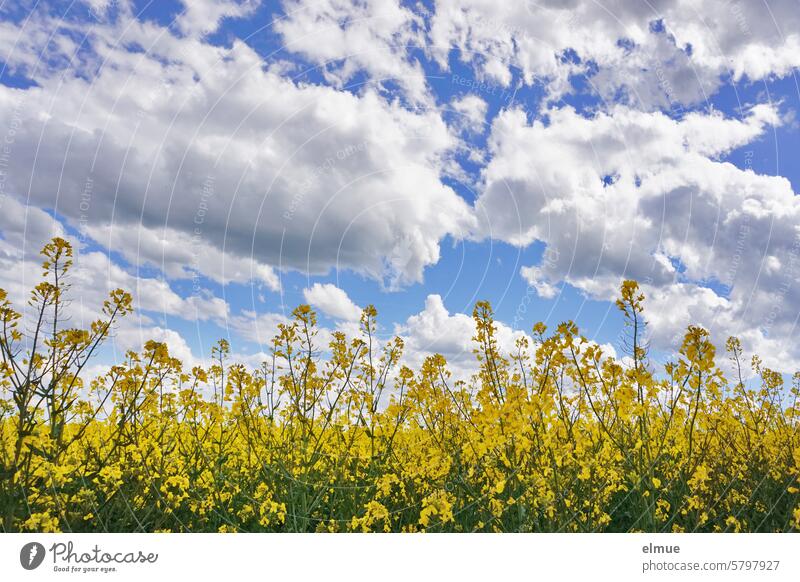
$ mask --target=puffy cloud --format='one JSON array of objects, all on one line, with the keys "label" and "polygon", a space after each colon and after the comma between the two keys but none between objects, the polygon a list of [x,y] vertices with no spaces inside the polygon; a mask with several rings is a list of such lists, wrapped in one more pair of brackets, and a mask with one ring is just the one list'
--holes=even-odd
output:
[{"label": "puffy cloud", "polygon": [[[689,114],[680,122],[660,113],[648,113],[620,107],[587,119],[569,108],[548,110],[548,123],[528,120],[521,111],[507,111],[495,120],[490,141],[491,161],[484,171],[484,189],[477,203],[484,233],[523,247],[536,240],[546,244],[546,253],[540,264],[524,268],[520,274],[544,297],[552,297],[556,283],[565,281],[597,299],[613,300],[623,276],[642,281],[651,299],[657,345],[672,347],[690,321],[711,327],[721,341],[728,332],[748,336],[752,347],[770,338],[787,342],[794,331],[794,314],[800,306],[800,292],[794,280],[800,243],[800,203],[785,178],[755,174],[718,159],[726,153],[755,139],[779,119],[774,107],[756,106],[740,121],[717,114]],[[782,369],[792,368],[799,354],[780,363]],[[779,354],[789,348],[770,347]]]},{"label": "puffy cloud", "polygon": [[313,307],[317,308],[330,317],[350,322],[355,322],[359,321],[361,314],[361,308],[356,305],[349,297],[346,292],[335,285],[315,283],[312,287],[304,289],[303,294],[306,301]]},{"label": "puffy cloud", "polygon": [[74,264],[69,277],[71,308],[70,325],[87,326],[100,315],[103,303],[111,290],[122,288],[132,294],[135,313],[127,319],[125,325],[151,327],[154,315],[173,316],[189,321],[212,321],[223,325],[229,315],[229,307],[223,299],[200,293],[184,297],[175,292],[165,280],[128,272],[112,261],[106,253],[87,250],[83,240],[69,235],[58,221],[40,209],[22,204],[9,196],[3,200],[0,216],[0,287],[5,288],[16,308],[24,310],[30,291],[41,279],[41,249],[54,235],[66,238],[73,246]]},{"label": "puffy cloud", "polygon": [[399,85],[412,103],[419,104],[432,103],[421,64],[408,54],[415,48],[424,49],[425,41],[423,19],[396,0],[285,0],[284,5],[286,17],[275,23],[275,30],[281,34],[287,50],[300,54],[321,68],[328,80],[341,87],[361,71],[367,71],[371,84],[381,87],[389,82]]},{"label": "puffy cloud", "polygon": [[[430,294],[426,299],[424,309],[418,313],[411,316],[403,323],[396,326],[395,333],[403,338],[405,345],[403,363],[414,369],[419,369],[426,357],[437,353],[444,356],[455,379],[468,381],[479,369],[479,363],[474,352],[476,345],[474,339],[476,332],[474,320],[470,315],[459,313],[450,313],[444,305],[442,297],[437,294]],[[495,320],[496,339],[501,355],[506,358],[517,353],[516,343],[519,338],[528,338],[530,350],[534,350],[534,343],[531,337],[523,331],[514,329],[501,321]],[[611,344],[601,344],[603,356],[616,357],[616,351]],[[599,345],[592,340],[587,340],[590,344]]]},{"label": "puffy cloud", "polygon": [[[179,38],[158,25],[121,14],[117,21],[88,28],[79,59],[73,59],[68,45],[52,66],[26,68],[37,47],[24,45],[10,53],[8,62],[24,69],[38,84],[25,89],[0,88],[1,121],[7,124],[15,103],[24,100],[6,188],[40,207],[53,209],[73,224],[135,231],[142,225],[183,247],[188,237],[196,238],[216,255],[214,266],[238,256],[237,273],[246,272],[250,264],[323,273],[337,267],[356,270],[393,288],[421,280],[424,268],[439,261],[439,240],[448,235],[459,237],[474,225],[470,207],[439,178],[457,141],[436,111],[411,111],[370,91],[358,96],[329,87],[295,83],[269,68],[253,50],[238,40],[229,47],[215,47],[193,37]],[[31,19],[32,38],[42,29],[53,30],[53,47],[71,32],[54,20]],[[261,267],[257,276],[274,286],[271,274]],[[207,275],[222,278],[221,268],[209,267]],[[149,245],[150,233],[137,238],[137,244]],[[168,261],[165,268],[181,269]]]},{"label": "puffy cloud", "polygon": [[[786,295],[787,285],[777,289],[758,290],[751,295],[739,293],[729,297],[723,297],[713,290],[694,283],[677,283],[673,285],[659,287],[646,284],[641,287],[646,294],[645,313],[649,325],[647,331],[654,347],[673,349],[680,345],[688,325],[699,323],[710,331],[720,350],[726,338],[732,335],[739,337],[746,351],[751,354],[758,354],[767,367],[787,373],[792,373],[800,369],[800,356],[794,338],[797,332],[796,319],[796,308]],[[799,270],[796,259],[794,266],[787,276],[796,279]],[[718,363],[725,368],[727,363],[719,350]]]},{"label": "puffy cloud", "polygon": [[452,109],[458,114],[457,126],[474,133],[483,133],[486,127],[486,117],[488,105],[484,100],[477,96],[468,94],[455,99],[451,104]]},{"label": "puffy cloud", "polygon": [[[181,360],[184,370],[190,370],[193,366],[209,364],[195,356],[185,339],[177,331],[159,326],[138,327],[126,326],[114,333],[113,340],[114,347],[122,354],[128,351],[141,351],[145,343],[151,340],[166,344],[170,355]],[[100,366],[102,371],[106,371],[104,366]]]},{"label": "puffy cloud", "polygon": [[[609,228],[606,237],[625,237],[629,242],[634,235],[630,227],[636,227],[636,203],[675,188],[681,179],[698,181],[726,174],[744,179],[764,180],[779,188],[789,184],[785,180],[754,176],[728,165],[711,160],[760,136],[769,125],[779,121],[773,107],[760,105],[752,109],[747,117],[741,120],[725,118],[719,114],[690,114],[681,122],[659,113],[647,113],[623,107],[586,118],[569,107],[546,111],[546,122],[540,119],[528,124],[527,115],[519,109],[504,112],[494,121],[490,143],[491,161],[484,170],[485,189],[479,201],[484,232],[522,246],[537,240],[548,240],[549,220],[598,223],[621,228]],[[572,238],[576,225],[570,230],[553,229],[553,236]],[[692,177],[686,174],[701,167],[710,171],[709,176]],[[571,244],[558,245],[561,253]]]},{"label": "puffy cloud", "polygon": [[[442,298],[439,294],[431,294],[426,298],[424,310],[411,316],[402,324],[396,326],[395,333],[405,340],[404,363],[417,370],[427,356],[437,353],[446,357],[449,368],[456,378],[465,380],[478,370],[478,363],[473,352],[475,347],[473,339],[476,333],[475,323],[471,316],[460,313],[451,314],[444,305]],[[526,334],[498,321],[496,325],[498,345],[505,355],[515,352],[515,341]]]},{"label": "puffy cloud", "polygon": [[451,49],[457,49],[461,59],[475,67],[477,76],[505,84],[510,83],[514,72],[526,83],[545,82],[553,98],[571,90],[570,74],[586,74],[601,97],[614,98],[621,93],[632,102],[645,107],[671,108],[704,100],[716,91],[722,77],[729,73],[737,82],[744,77],[753,80],[786,75],[800,65],[800,17],[792,0],[770,1],[770,18],[765,18],[763,5],[737,0],[723,3],[691,0],[661,0],[644,3],[633,0],[617,0],[609,2],[554,2],[547,0],[498,3],[487,0],[464,0],[459,2],[437,1],[430,28],[432,50],[443,68],[447,68]]},{"label": "puffy cloud", "polygon": [[112,349],[99,355],[86,374],[91,379],[106,372],[110,364],[120,360],[127,350],[139,351],[147,340],[166,342],[172,355],[179,357],[186,367],[202,363],[194,354],[182,335],[164,323],[168,315],[192,322],[211,321],[223,326],[229,319],[229,307],[223,299],[203,293],[182,297],[164,280],[131,273],[112,262],[107,254],[88,250],[85,239],[70,235],[58,221],[41,209],[23,204],[8,196],[0,204],[0,287],[7,291],[14,307],[22,313],[27,329],[32,328],[35,315],[27,303],[31,289],[40,281],[42,275],[40,250],[54,235],[66,238],[73,246],[74,263],[67,280],[69,288],[64,297],[69,303],[69,318],[62,323],[67,326],[85,328],[101,316],[102,305],[111,290],[121,288],[132,293],[134,312],[117,321],[108,344]]},{"label": "puffy cloud", "polygon": [[190,35],[205,35],[215,32],[224,18],[240,18],[250,14],[260,5],[260,0],[181,0],[184,6],[184,10],[176,19],[177,26],[184,33]]},{"label": "puffy cloud", "polygon": [[520,273],[525,280],[536,292],[538,296],[547,299],[551,299],[555,297],[558,291],[556,287],[547,281],[543,269],[537,266],[525,266],[520,269]]},{"label": "puffy cloud", "polygon": [[263,348],[270,346],[274,337],[278,335],[279,331],[278,324],[290,324],[290,318],[283,314],[277,313],[257,313],[251,310],[245,310],[240,313],[230,318],[228,323],[231,329],[244,339],[255,342]]},{"label": "puffy cloud", "polygon": [[91,305],[99,304],[99,298],[94,298],[101,292],[105,295],[110,290],[121,288],[132,293],[134,308],[138,311],[146,311],[158,313],[164,316],[176,316],[188,321],[213,321],[224,323],[229,314],[229,307],[224,299],[204,293],[195,294],[184,297],[173,291],[165,280],[134,275],[124,270],[110,260],[106,254],[98,252],[82,252],[76,260],[73,281],[80,291],[81,303],[86,301],[86,290],[94,287],[98,288],[96,293],[89,294]]},{"label": "puffy cloud", "polygon": [[118,252],[129,262],[138,266],[151,266],[158,269],[171,279],[195,279],[199,274],[221,284],[256,282],[266,285],[271,291],[280,289],[278,276],[272,267],[258,262],[254,257],[248,258],[230,254],[204,242],[198,234],[192,236],[169,228],[157,229],[141,226],[137,228],[116,227],[112,224],[104,225],[86,225],[82,230],[95,241],[109,249]]}]

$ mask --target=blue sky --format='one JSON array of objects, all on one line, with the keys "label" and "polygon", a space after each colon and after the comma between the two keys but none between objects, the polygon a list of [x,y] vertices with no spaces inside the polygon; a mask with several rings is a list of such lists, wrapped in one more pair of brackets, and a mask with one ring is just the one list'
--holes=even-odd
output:
[{"label": "blue sky", "polygon": [[709,327],[718,341],[733,333],[784,373],[800,362],[795,339],[800,294],[796,280],[800,211],[798,80],[800,20],[791,2],[769,2],[777,20],[767,24],[749,3],[664,2],[645,10],[638,1],[564,8],[545,1],[499,6],[480,0],[416,3],[391,1],[88,1],[9,4],[0,6],[0,110],[8,147],[0,225],[4,286],[20,302],[36,278],[36,249],[53,234],[67,235],[79,245],[81,272],[75,286],[82,318],[90,318],[108,288],[134,286],[138,314],[118,331],[117,349],[134,348],[150,335],[168,342],[182,358],[203,361],[216,338],[229,337],[238,356],[256,363],[274,326],[299,303],[312,302],[326,330],[355,331],[356,308],[375,304],[384,334],[405,336],[412,365],[430,351],[444,351],[463,372],[469,372],[469,315],[476,300],[492,301],[508,348],[537,321],[575,320],[586,335],[618,355],[621,320],[612,300],[622,278],[638,278],[649,298],[653,351],[669,356],[690,321]]}]

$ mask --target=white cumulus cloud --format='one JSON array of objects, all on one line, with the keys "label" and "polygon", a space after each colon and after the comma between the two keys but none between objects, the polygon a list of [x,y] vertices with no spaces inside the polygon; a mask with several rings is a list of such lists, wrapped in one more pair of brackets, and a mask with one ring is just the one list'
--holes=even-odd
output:
[{"label": "white cumulus cloud", "polygon": [[311,306],[316,308],[332,318],[350,322],[355,322],[359,321],[361,314],[361,308],[356,305],[349,297],[345,291],[332,284],[325,284],[315,283],[312,287],[304,289],[303,294],[304,298]]}]

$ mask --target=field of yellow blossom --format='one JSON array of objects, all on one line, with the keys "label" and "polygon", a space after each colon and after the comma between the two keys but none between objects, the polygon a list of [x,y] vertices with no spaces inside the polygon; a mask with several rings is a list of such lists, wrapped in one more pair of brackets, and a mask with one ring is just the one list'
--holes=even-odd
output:
[{"label": "field of yellow blossom", "polygon": [[376,338],[376,311],[370,306],[362,313],[360,338],[335,333],[328,346],[317,345],[315,313],[301,305],[273,340],[271,359],[255,370],[230,361],[227,341],[216,344],[211,367],[185,369],[164,344],[150,342],[92,382],[84,382],[88,363],[121,318],[131,311],[131,297],[121,289],[111,293],[101,317],[87,329],[69,329],[66,298],[73,250],[65,240],[55,239],[43,249],[43,280],[31,293],[32,326],[28,325],[0,289],[0,479],[0,521],[3,531],[412,532],[626,532],[631,531],[778,532],[800,530],[800,375],[787,387],[782,376],[744,354],[738,339],[728,338],[725,354],[718,353],[705,329],[690,326],[673,361],[657,369],[649,360],[645,341],[644,298],[635,282],[625,281],[617,305],[625,316],[628,356],[623,362],[606,356],[569,321],[552,330],[538,323],[512,354],[500,353],[490,305],[476,304],[474,348],[480,371],[468,382],[452,381],[445,358],[432,353],[418,371],[401,366],[403,343],[398,337],[382,346]]}]

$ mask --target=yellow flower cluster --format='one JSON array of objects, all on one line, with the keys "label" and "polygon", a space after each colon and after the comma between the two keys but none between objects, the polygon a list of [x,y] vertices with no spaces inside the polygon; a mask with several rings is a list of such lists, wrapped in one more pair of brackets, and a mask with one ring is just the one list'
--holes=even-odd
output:
[{"label": "yellow flower cluster", "polygon": [[[335,332],[328,346],[318,346],[315,313],[306,305],[295,310],[293,322],[280,326],[269,360],[256,370],[229,361],[230,348],[224,340],[217,344],[210,367],[185,370],[164,344],[151,342],[92,382],[82,382],[88,360],[119,318],[130,311],[130,296],[114,291],[100,319],[87,330],[43,329],[37,340],[22,334],[21,318],[0,290],[0,390],[0,521],[4,531],[352,531],[411,532],[536,531],[788,531],[800,529],[800,376],[789,386],[755,356],[746,374],[741,344],[732,337],[721,359],[704,328],[690,326],[674,360],[657,369],[648,358],[642,293],[634,282],[627,281],[617,304],[625,319],[627,356],[622,362],[606,355],[569,321],[551,331],[537,323],[530,339],[520,339],[513,354],[500,353],[490,305],[480,302],[474,310],[477,374],[469,381],[453,381],[444,357],[433,353],[416,372],[400,364],[404,343],[398,338],[379,346],[374,307],[364,309],[359,338]],[[31,304],[48,324],[63,316],[64,277],[71,262],[71,248],[58,238],[44,250],[46,281],[35,288]]]}]

